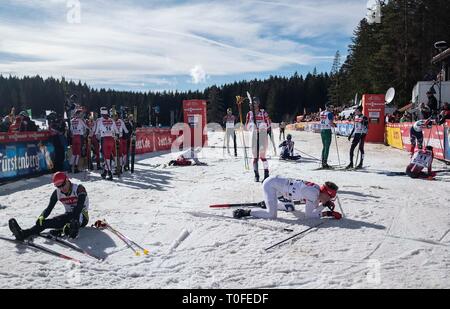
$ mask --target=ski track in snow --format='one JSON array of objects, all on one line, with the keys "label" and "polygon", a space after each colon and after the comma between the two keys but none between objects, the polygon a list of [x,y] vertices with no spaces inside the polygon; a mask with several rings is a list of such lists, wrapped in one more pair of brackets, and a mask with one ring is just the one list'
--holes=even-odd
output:
[{"label": "ski track in snow", "polygon": [[[223,154],[221,134],[211,132],[209,139],[210,147],[204,149],[201,158],[210,166],[173,167],[163,166],[177,154],[161,153],[138,157],[136,173],[111,182],[103,181],[96,172],[76,175],[74,181],[85,185],[89,194],[91,224],[98,219],[107,219],[111,225],[150,251],[150,255],[136,257],[124,243],[111,233],[90,228],[84,229],[74,243],[94,254],[108,258],[103,262],[97,262],[65,248],[38,238],[36,242],[81,260],[83,264],[77,265],[6,242],[0,242],[0,288],[271,288],[406,288],[448,288],[450,284],[450,213],[447,183],[384,176],[383,171],[403,172],[410,158],[407,153],[380,145],[366,144],[366,164],[371,167],[361,171],[332,171],[316,170],[319,164],[309,159],[294,163],[278,161],[269,147],[271,175],[281,175],[320,183],[329,180],[340,185],[340,199],[347,218],[340,221],[331,221],[267,252],[265,248],[316,224],[318,220],[305,220],[302,205],[293,213],[279,213],[279,220],[235,220],[231,218],[232,209],[212,210],[208,205],[220,203],[257,202],[262,200],[262,184],[253,182],[253,171],[245,171],[241,147],[238,151],[241,157],[235,158]],[[47,204],[53,190],[49,175],[0,186],[0,235],[9,236],[8,219],[14,216],[23,227],[31,226]],[[320,134],[293,132],[296,148],[320,158],[321,148]],[[350,144],[345,138],[338,138],[342,166],[347,164]],[[338,164],[334,141],[330,153],[331,164]],[[190,234],[175,247],[171,248],[184,229]],[[52,215],[61,213],[64,209],[59,204]],[[434,169],[445,169],[442,163],[436,162]]]}]

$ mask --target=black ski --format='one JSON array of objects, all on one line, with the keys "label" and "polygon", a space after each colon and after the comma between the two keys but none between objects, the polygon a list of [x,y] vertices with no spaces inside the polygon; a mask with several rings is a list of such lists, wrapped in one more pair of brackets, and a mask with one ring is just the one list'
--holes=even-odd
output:
[{"label": "black ski", "polygon": [[27,240],[23,241],[15,240],[17,239],[8,238],[0,236],[0,239],[6,241],[17,244],[29,247],[30,248],[40,251],[53,256],[74,262],[79,264],[82,263],[78,260],[69,256],[60,253],[52,250],[43,246],[36,244],[31,241]]},{"label": "black ski", "polygon": [[50,234],[40,234],[39,236],[48,240],[54,241],[59,244],[75,251],[85,255],[91,258],[95,259],[99,261],[103,261],[104,259],[91,254],[88,252],[72,244],[71,243],[60,238],[52,235]]}]

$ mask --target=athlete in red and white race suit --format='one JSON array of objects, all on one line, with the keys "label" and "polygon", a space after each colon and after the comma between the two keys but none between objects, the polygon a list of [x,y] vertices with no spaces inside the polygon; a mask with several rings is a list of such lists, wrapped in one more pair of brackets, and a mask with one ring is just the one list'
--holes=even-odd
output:
[{"label": "athlete in red and white race suit", "polygon": [[93,151],[95,156],[95,160],[97,165],[97,170],[101,170],[100,153],[100,137],[95,134],[97,126],[97,120],[91,120],[88,124],[90,131],[89,135],[91,139],[91,142],[93,146]]},{"label": "athlete in red and white race suit", "polygon": [[196,165],[203,166],[208,164],[201,162],[200,162],[198,158],[198,153],[202,150],[200,149],[202,148],[198,147],[196,149],[192,148],[184,152],[174,160],[170,161],[168,165],[171,166],[189,166],[193,165],[192,162],[191,160],[193,160],[195,164],[194,165]]},{"label": "athlete in red and white race suit", "polygon": [[71,121],[72,149],[72,156],[69,162],[75,173],[79,173],[78,167],[79,159],[82,153],[82,146],[84,142],[84,138],[88,129],[89,129],[85,122],[82,118],[82,111],[76,111],[74,117]]},{"label": "athlete in red and white race suit", "polygon": [[[432,165],[434,157],[433,150],[433,146],[427,146],[425,150],[420,150],[420,149],[416,151],[411,159],[411,161],[406,170],[406,174],[412,178],[417,178],[432,179],[436,176],[436,172],[432,172]],[[423,172],[424,169],[427,169],[427,173]]]},{"label": "athlete in red and white race suit", "polygon": [[[336,196],[338,188],[333,182],[327,182],[321,186],[307,181],[290,179],[278,176],[270,177],[263,183],[264,200],[267,209],[253,209],[249,210],[241,209],[237,209],[232,213],[235,218],[250,216],[257,218],[270,219],[277,219],[277,210],[294,211],[294,201],[306,201],[305,215],[307,219],[326,217],[332,217],[338,220],[342,218],[341,214],[335,211],[333,200]],[[278,201],[280,196],[292,203],[286,203]],[[330,208],[330,211],[323,211],[325,207]]]},{"label": "athlete in red and white race suit", "polygon": [[[127,136],[129,133],[124,121],[120,118],[118,114],[116,114],[115,119],[115,123],[119,133],[120,144],[119,151],[120,160],[120,164],[122,168],[122,173],[126,164],[127,152]],[[115,147],[114,149],[114,155],[115,153]]]},{"label": "athlete in red and white race suit", "polygon": [[[56,188],[51,196],[50,201],[47,207],[38,218],[35,225],[31,229],[22,230],[15,219],[9,219],[9,225],[10,229],[15,236],[17,240],[23,240],[31,236],[37,235],[47,229],[54,229],[61,230],[67,236],[74,238],[78,235],[78,231],[80,227],[84,227],[88,224],[89,218],[88,209],[89,211],[89,201],[86,190],[84,186],[72,183],[64,172],[56,172],[51,179]],[[62,203],[65,209],[65,213],[48,219],[58,201]]]},{"label": "athlete in red and white race suit", "polygon": [[112,180],[111,161],[114,157],[115,139],[118,136],[119,132],[113,119],[109,117],[108,110],[105,108],[101,108],[101,115],[102,117],[97,120],[95,134],[100,137],[101,145],[102,152],[104,160],[104,170],[102,174],[101,174],[104,179],[108,173],[109,180]]},{"label": "athlete in red and white race suit", "polygon": [[[259,183],[258,158],[258,154],[259,152],[259,157],[263,163],[264,171],[264,179],[269,178],[269,165],[267,160],[266,155],[268,144],[268,130],[271,126],[270,119],[266,111],[261,111],[259,107],[260,103],[258,98],[253,98],[253,103],[256,116],[255,118],[253,112],[253,107],[251,106],[249,111],[246,117],[246,128],[252,132],[252,143],[253,165],[255,176],[255,181]],[[258,136],[257,132],[259,132],[259,148],[258,150]],[[255,119],[256,121],[256,127],[255,127]]]}]

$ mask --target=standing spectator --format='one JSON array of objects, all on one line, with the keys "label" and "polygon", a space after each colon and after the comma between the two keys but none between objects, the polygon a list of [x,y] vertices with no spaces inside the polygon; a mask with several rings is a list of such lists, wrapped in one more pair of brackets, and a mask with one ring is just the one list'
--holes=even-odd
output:
[{"label": "standing spectator", "polygon": [[401,119],[400,118],[400,123],[411,122],[412,122],[411,114],[407,111],[405,111]]},{"label": "standing spectator", "polygon": [[67,146],[67,140],[65,135],[66,133],[66,122],[54,112],[51,112],[47,117],[50,132],[53,134],[51,140],[55,148],[54,172],[64,171],[65,149],[66,144]]},{"label": "standing spectator", "polygon": [[441,113],[439,115],[439,124],[441,125],[445,123],[447,121],[445,120],[450,120],[450,104],[447,102],[443,104],[443,107]]},{"label": "standing spectator", "polygon": [[[427,105],[430,110],[430,116],[434,116],[438,114],[438,104],[437,100],[432,91],[428,91],[427,94],[428,98],[428,102]],[[426,117],[425,119],[429,118],[430,117]]]},{"label": "standing spectator", "polygon": [[8,132],[9,129],[11,124],[10,116],[8,115],[6,116],[5,116],[0,124],[0,132]]},{"label": "standing spectator", "polygon": [[424,104],[426,103],[421,103],[419,108],[420,110],[421,116],[421,120],[423,119],[427,119],[431,117],[432,113],[431,109],[430,109],[429,105]]}]

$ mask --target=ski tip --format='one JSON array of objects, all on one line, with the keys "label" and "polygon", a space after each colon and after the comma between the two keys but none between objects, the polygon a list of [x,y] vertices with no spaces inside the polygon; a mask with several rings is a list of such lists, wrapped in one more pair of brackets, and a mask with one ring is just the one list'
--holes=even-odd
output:
[{"label": "ski tip", "polygon": [[135,252],[136,257],[137,256],[140,256],[140,252]]},{"label": "ski tip", "polygon": [[144,255],[149,255],[149,250],[144,250]]}]

